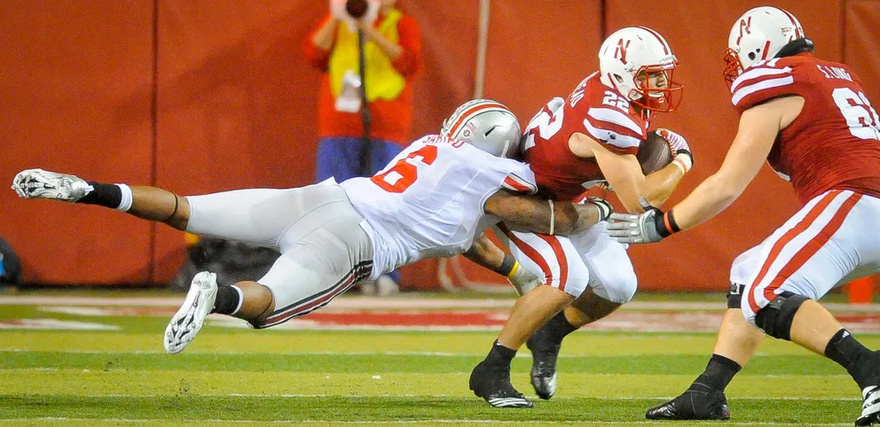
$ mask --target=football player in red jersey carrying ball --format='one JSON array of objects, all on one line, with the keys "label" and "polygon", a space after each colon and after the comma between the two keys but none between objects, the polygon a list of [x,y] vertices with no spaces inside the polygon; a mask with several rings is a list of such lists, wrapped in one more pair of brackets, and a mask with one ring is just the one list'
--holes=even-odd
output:
[{"label": "football player in red jersey carrying ball", "polygon": [[880,421],[880,356],[859,343],[817,300],[834,288],[853,279],[875,273],[880,267],[880,239],[868,230],[876,230],[880,207],[880,130],[878,116],[865,95],[860,80],[846,65],[817,59],[812,53],[813,45],[792,13],[773,7],[758,7],[743,14],[731,28],[725,78],[730,85],[733,106],[741,113],[737,134],[720,169],[668,212],[651,209],[640,215],[621,215],[607,228],[623,243],[648,243],[693,227],[715,216],[735,201],[767,161],[779,175],[790,182],[804,207],[763,242],[738,256],[731,267],[729,302],[708,367],[682,396],[647,411],[648,419],[726,419],[730,416],[723,390],[752,354],[765,335],[794,342],[842,365],[862,390],[864,405],[855,425],[871,425]]},{"label": "football player in red jersey carrying ball", "polygon": [[[533,117],[524,133],[521,150],[536,177],[540,193],[551,200],[576,200],[590,187],[597,184],[611,185],[628,212],[642,212],[639,201],[642,197],[659,206],[664,202],[694,163],[686,139],[671,131],[661,130],[675,156],[674,161],[662,169],[645,176],[635,155],[641,141],[646,138],[650,122],[656,113],[674,111],[679,104],[682,86],[673,81],[673,71],[679,64],[666,40],[656,31],[643,27],[630,27],[618,30],[604,41],[599,52],[600,70],[586,77],[567,98],[555,97]],[[543,279],[546,286],[518,290],[524,294],[516,303],[508,320],[485,360],[474,368],[469,383],[471,390],[495,407],[529,407],[533,405],[510,384],[510,362],[519,348],[527,341],[533,356],[532,382],[539,397],[549,399],[556,390],[556,360],[563,337],[582,326],[606,316],[631,299],[636,292],[637,280],[624,246],[609,238],[602,223],[570,238],[512,231],[501,227],[509,239],[511,252],[527,270]]]}]

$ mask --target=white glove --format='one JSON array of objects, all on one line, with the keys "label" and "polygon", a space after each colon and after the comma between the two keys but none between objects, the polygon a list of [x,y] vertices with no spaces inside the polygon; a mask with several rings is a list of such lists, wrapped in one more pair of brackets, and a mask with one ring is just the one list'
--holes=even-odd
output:
[{"label": "white glove", "polygon": [[694,161],[694,157],[685,138],[679,134],[668,129],[660,128],[656,130],[657,134],[666,140],[669,144],[674,157],[673,161],[685,174],[693,167]]},{"label": "white glove", "polygon": [[633,214],[629,214],[613,213],[610,218],[611,220],[607,227],[608,232],[610,236],[620,243],[628,244],[649,243],[660,241],[663,237],[658,233],[656,225],[657,210],[650,210],[639,215]]},{"label": "white glove", "polygon": [[673,154],[679,150],[686,150],[690,151],[689,145],[685,138],[679,134],[675,132],[665,128],[660,128],[656,130],[656,133],[667,141],[672,149]]},{"label": "white glove", "polygon": [[613,238],[620,243],[627,244],[634,244],[658,242],[663,238],[668,236],[675,231],[678,231],[673,224],[673,230],[668,230],[664,220],[664,212],[650,205],[645,198],[640,198],[640,204],[646,211],[641,214],[627,214],[613,213],[610,218],[611,220],[607,226],[609,236]]},{"label": "white glove", "polygon": [[517,262],[515,265],[514,269],[508,279],[511,285],[513,285],[517,293],[521,296],[544,283],[544,279],[533,274],[525,269]]}]

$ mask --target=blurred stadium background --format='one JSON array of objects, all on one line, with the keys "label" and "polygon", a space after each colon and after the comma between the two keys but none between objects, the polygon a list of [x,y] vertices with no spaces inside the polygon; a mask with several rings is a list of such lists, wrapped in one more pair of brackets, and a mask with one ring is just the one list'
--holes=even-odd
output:
[{"label": "blurred stadium background", "polygon": [[[297,328],[252,333],[214,316],[191,349],[175,358],[161,352],[161,331],[183,295],[166,289],[184,263],[189,243],[183,233],[103,209],[19,201],[12,190],[0,191],[0,234],[22,258],[25,284],[20,295],[0,294],[0,424],[86,425],[136,423],[144,425],[290,422],[320,424],[357,422],[459,425],[494,422],[516,425],[558,422],[632,425],[643,421],[644,408],[678,393],[698,374],[710,353],[732,259],[780,225],[798,206],[789,186],[766,168],[732,208],[704,226],[660,244],[630,249],[642,292],[634,303],[564,345],[559,396],[526,414],[493,411],[467,391],[467,372],[480,360],[513,302],[508,285],[463,259],[427,260],[403,269],[402,291],[480,290],[452,297],[453,309],[425,307],[419,300],[445,301],[450,295],[410,291],[396,308],[383,307],[380,300],[347,295]],[[291,187],[313,181],[318,73],[303,62],[299,44],[326,11],[324,0],[62,0],[5,0],[0,3],[0,100],[0,172],[8,184],[21,169],[37,167],[74,173],[93,180],[165,186],[185,195],[248,187]],[[434,132],[456,105],[479,94],[508,104],[524,124],[551,96],[564,96],[598,66],[596,51],[605,35],[623,26],[646,25],[664,34],[682,63],[676,75],[685,86],[682,108],[653,122],[680,132],[691,142],[698,163],[670,201],[674,203],[719,166],[738,121],[720,74],[730,24],[746,9],[770,3],[798,15],[820,57],[849,63],[862,78],[871,99],[880,100],[880,2],[873,0],[552,0],[400,0],[399,4],[420,23],[424,39],[425,71],[415,84],[414,137]],[[852,422],[860,398],[842,369],[786,343],[767,340],[758,357],[728,389],[735,425],[833,425]],[[852,329],[876,335],[876,305],[851,306],[843,294],[829,296]],[[514,384],[528,394],[528,351],[514,365]],[[333,322],[334,311],[370,320],[351,331]],[[439,316],[471,328],[445,330],[424,322]],[[859,301],[871,301],[872,279],[862,282]],[[411,326],[403,331],[378,327],[388,323]],[[880,335],[864,340],[872,348],[880,347]],[[507,296],[485,298],[493,289]]]}]

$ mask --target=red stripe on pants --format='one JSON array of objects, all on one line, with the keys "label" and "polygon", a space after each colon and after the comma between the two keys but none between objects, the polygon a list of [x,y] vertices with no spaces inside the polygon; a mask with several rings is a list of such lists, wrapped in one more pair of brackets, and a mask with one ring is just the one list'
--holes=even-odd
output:
[{"label": "red stripe on pants", "polygon": [[854,194],[848,198],[844,202],[828,224],[822,229],[818,235],[797,252],[790,262],[784,266],[774,280],[765,288],[764,293],[765,298],[769,300],[773,299],[775,295],[775,290],[779,288],[787,277],[789,277],[799,269],[829,241],[833,235],[838,230],[849,213],[861,197],[861,194]]},{"label": "red stripe on pants", "polygon": [[498,227],[514,244],[518,248],[530,259],[536,263],[542,271],[548,284],[552,281],[552,272],[547,262],[542,257],[539,252],[514,235],[504,224],[499,224]]}]

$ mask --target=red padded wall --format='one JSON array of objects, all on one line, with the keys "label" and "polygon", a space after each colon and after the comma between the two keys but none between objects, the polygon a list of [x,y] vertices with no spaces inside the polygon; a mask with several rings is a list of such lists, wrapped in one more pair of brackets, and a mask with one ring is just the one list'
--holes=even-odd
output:
[{"label": "red padded wall", "polygon": [[15,174],[22,169],[38,167],[78,174],[88,179],[106,181],[123,180],[144,182],[150,179],[151,157],[151,106],[153,0],[123,0],[111,2],[8,0],[0,3],[0,37],[4,42],[0,54],[3,70],[0,74],[0,140],[3,148],[0,157],[0,233],[21,255],[26,281],[64,284],[95,283],[133,283],[149,281],[150,249],[150,224],[95,207],[72,207],[55,202],[19,200],[9,186]]},{"label": "red padded wall", "polygon": [[[316,141],[315,106],[319,73],[303,61],[299,45],[325,13],[325,2],[274,0],[120,0],[115,2],[11,0],[0,2],[0,37],[6,41],[0,55],[5,70],[0,76],[0,137],[5,143],[0,160],[0,181],[9,182],[17,171],[34,166],[76,173],[89,179],[160,185],[188,195],[244,187],[287,187],[311,183]],[[682,63],[677,77],[687,86],[681,110],[659,117],[654,125],[671,127],[689,138],[698,162],[672,200],[673,204],[719,166],[735,132],[737,118],[720,75],[728,30],[740,13],[766,1],[702,2],[691,0],[559,0],[551,2],[493,0],[491,10],[484,94],[507,103],[524,123],[552,96],[566,96],[579,80],[597,68],[596,54],[605,28],[609,33],[625,25],[648,25],[666,36]],[[17,199],[11,190],[0,191],[0,233],[22,254],[27,281],[60,284],[162,283],[172,277],[183,258],[182,233],[98,208]],[[709,223],[657,245],[630,249],[643,289],[723,289],[734,256],[764,238],[798,207],[788,185],[766,168],[735,205]],[[437,2],[429,0],[400,0],[400,5],[419,22],[423,32],[425,69],[416,81],[414,137],[436,131],[445,115],[473,94],[478,35],[478,2]],[[797,14],[822,58],[845,59],[863,79],[869,96],[879,104],[878,61],[880,6],[873,0],[770,1]],[[403,270],[406,287],[435,287],[436,261],[426,261]],[[468,265],[465,272],[482,281],[498,277]]]},{"label": "red padded wall", "polygon": [[[158,55],[157,185],[185,194],[197,194],[249,187],[288,187],[309,184],[313,180],[316,139],[316,109],[318,72],[303,61],[300,44],[311,29],[306,23],[317,23],[325,11],[306,2],[273,1],[261,2],[257,8],[252,1],[175,0],[159,2]],[[168,281],[184,259],[184,238],[180,231],[161,225],[156,228],[155,281]]]},{"label": "red padded wall", "polygon": [[872,0],[846,0],[844,44],[843,58],[861,79],[867,96],[872,102],[875,109],[880,108],[880,55],[876,55],[880,50],[880,34],[877,30],[877,26],[880,21],[880,2]]}]

